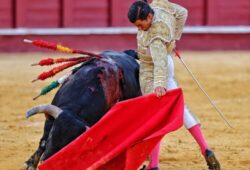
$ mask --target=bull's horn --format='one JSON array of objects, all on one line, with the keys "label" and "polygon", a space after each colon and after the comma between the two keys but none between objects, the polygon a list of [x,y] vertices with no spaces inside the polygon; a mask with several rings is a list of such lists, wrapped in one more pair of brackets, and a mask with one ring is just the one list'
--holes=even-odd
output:
[{"label": "bull's horn", "polygon": [[59,107],[49,104],[45,104],[43,105],[39,105],[34,107],[30,109],[26,112],[26,118],[28,118],[38,113],[46,113],[55,118],[55,119],[60,115],[62,111]]}]

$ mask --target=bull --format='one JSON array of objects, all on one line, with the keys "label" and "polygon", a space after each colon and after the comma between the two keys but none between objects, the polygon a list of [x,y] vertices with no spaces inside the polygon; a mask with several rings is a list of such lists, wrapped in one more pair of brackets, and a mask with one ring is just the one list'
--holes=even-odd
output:
[{"label": "bull", "polygon": [[34,107],[27,112],[27,118],[38,113],[46,113],[46,118],[43,135],[37,149],[29,159],[25,162],[24,169],[30,170],[35,169],[40,161],[44,161],[68,144],[81,134],[85,132],[88,128],[92,126],[116,103],[120,101],[140,96],[141,92],[139,84],[139,66],[137,62],[137,53],[132,50],[122,52],[106,51],[100,53],[101,59],[93,59],[83,64],[81,68],[74,73],[68,79],[60,88],[53,99],[51,105],[42,105]]}]

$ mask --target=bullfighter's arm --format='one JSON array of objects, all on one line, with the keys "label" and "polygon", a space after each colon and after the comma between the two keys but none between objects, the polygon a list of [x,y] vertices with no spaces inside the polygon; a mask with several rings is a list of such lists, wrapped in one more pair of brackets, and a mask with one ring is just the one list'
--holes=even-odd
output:
[{"label": "bullfighter's arm", "polygon": [[154,80],[153,87],[154,89],[157,87],[163,87],[167,89],[168,70],[167,58],[168,52],[166,48],[166,44],[160,39],[155,39],[150,45],[150,52],[153,60],[154,66]]},{"label": "bullfighter's arm", "polygon": [[176,22],[175,29],[175,40],[180,40],[183,30],[186,20],[188,16],[188,10],[183,7],[177,4],[171,3],[169,4],[174,8],[176,12],[175,13]]}]

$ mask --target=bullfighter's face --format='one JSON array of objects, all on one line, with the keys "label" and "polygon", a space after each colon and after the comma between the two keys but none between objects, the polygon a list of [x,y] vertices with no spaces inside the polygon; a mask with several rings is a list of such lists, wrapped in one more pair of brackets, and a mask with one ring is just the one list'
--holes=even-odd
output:
[{"label": "bullfighter's face", "polygon": [[149,13],[149,14],[145,20],[141,20],[139,19],[134,22],[134,25],[140,30],[147,31],[150,27],[152,23],[153,19],[153,14]]}]

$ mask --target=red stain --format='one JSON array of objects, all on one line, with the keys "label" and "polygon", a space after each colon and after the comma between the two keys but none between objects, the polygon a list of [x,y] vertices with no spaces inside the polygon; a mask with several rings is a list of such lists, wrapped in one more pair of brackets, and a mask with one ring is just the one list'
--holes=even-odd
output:
[{"label": "red stain", "polygon": [[123,96],[122,91],[121,85],[122,81],[122,72],[120,68],[110,59],[104,61],[107,61],[105,62],[100,63],[103,68],[104,68],[102,73],[98,75],[102,84],[107,104],[107,108],[109,108],[119,101],[122,97]]}]

